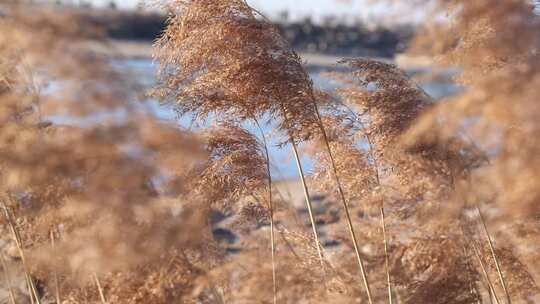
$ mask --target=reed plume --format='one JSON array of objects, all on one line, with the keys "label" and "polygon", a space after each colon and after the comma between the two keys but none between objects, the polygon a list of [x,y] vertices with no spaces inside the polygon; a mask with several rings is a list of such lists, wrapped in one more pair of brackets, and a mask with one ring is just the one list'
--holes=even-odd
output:
[{"label": "reed plume", "polygon": [[[272,25],[256,18],[256,13],[244,1],[195,1],[177,2],[176,14],[169,20],[166,30],[156,44],[157,51],[155,55],[159,62],[158,83],[154,94],[163,100],[174,101],[180,114],[191,113],[196,120],[201,120],[212,114],[220,115],[220,119],[239,120],[256,120],[266,115],[277,118],[278,129],[285,132],[287,139],[292,145],[301,179],[305,180],[297,149],[297,140],[308,139],[315,125],[315,116],[309,105],[309,93],[313,85],[302,68],[298,55],[286,47],[286,42]],[[318,249],[321,266],[325,267],[319,243],[319,238],[312,211],[311,200],[308,190],[304,182],[304,189],[311,220],[314,239]]]},{"label": "reed plume", "polygon": [[[436,9],[452,11],[453,22],[439,27],[440,37],[446,37],[450,42],[437,49],[429,48],[423,39],[418,39],[415,44],[416,51],[437,54],[441,59],[441,64],[456,64],[463,68],[463,72],[458,75],[457,80],[465,85],[463,92],[449,98],[443,103],[438,104],[419,119],[418,123],[408,132],[408,140],[427,143],[446,144],[453,138],[465,138],[484,151],[487,158],[476,166],[470,168],[471,176],[466,191],[468,200],[475,202],[489,211],[501,212],[500,216],[490,218],[479,214],[483,226],[497,220],[510,223],[515,220],[527,222],[537,215],[538,187],[538,171],[537,158],[539,144],[534,134],[538,128],[537,115],[536,94],[538,34],[540,22],[529,1],[502,1],[496,5],[489,1],[441,1]],[[505,293],[506,302],[515,301],[524,297],[508,291],[505,275],[508,271],[502,265],[498,271],[499,283]],[[484,230],[485,237],[494,248],[491,253],[493,263],[500,264],[496,242],[497,229]],[[530,239],[523,239],[522,247],[529,247]],[[516,38],[516,32],[522,33]]]},{"label": "reed plume", "polygon": [[[461,40],[455,47],[437,51],[446,62],[463,65],[462,81],[467,84],[467,90],[434,108],[429,115],[425,115],[410,133],[412,137],[422,138],[426,141],[443,141],[459,133],[464,133],[474,142],[485,151],[490,151],[489,165],[482,169],[485,180],[477,190],[487,194],[499,193],[497,201],[500,207],[510,213],[536,214],[535,208],[537,197],[535,184],[538,179],[529,177],[536,176],[537,169],[536,158],[538,143],[533,134],[538,126],[534,118],[537,108],[534,100],[537,75],[537,56],[536,51],[539,42],[536,34],[540,28],[539,21],[532,8],[526,1],[506,1],[500,5],[493,5],[488,1],[477,1],[473,3],[468,3],[455,15],[456,23],[451,29]],[[514,173],[510,181],[505,179],[510,171],[519,172],[517,177]],[[445,123],[444,128],[434,120],[444,119]],[[481,36],[476,29],[481,26],[484,30]],[[523,207],[506,209],[505,206],[518,206]],[[513,34],[520,31],[519,39]],[[465,119],[471,122],[462,126]]]},{"label": "reed plume", "polygon": [[[277,119],[278,129],[284,133],[292,146],[299,173],[302,181],[313,231],[315,242],[319,244],[319,238],[312,209],[309,189],[306,184],[297,146],[299,140],[308,140],[316,133],[322,138],[332,163],[333,173],[339,190],[352,240],[370,303],[371,298],[367,276],[364,270],[346,199],[341,184],[319,108],[315,99],[312,82],[302,67],[299,56],[289,48],[286,42],[275,27],[243,1],[189,1],[179,3],[176,9],[181,12],[170,20],[166,31],[156,44],[159,49],[155,56],[160,63],[159,83],[154,94],[162,99],[175,101],[180,114],[191,113],[197,120],[212,114],[244,120],[267,116]],[[320,264],[324,268],[322,253],[319,248]]]},{"label": "reed plume", "polygon": [[263,146],[256,137],[243,128],[230,123],[220,123],[203,132],[209,157],[208,162],[204,167],[197,182],[200,188],[198,191],[208,197],[208,200],[214,204],[218,204],[224,201],[235,202],[247,195],[258,195],[261,191],[265,193],[268,177],[266,167],[266,159]]},{"label": "reed plume", "polygon": [[[540,18],[528,1],[459,0],[417,1],[432,4],[435,23],[419,31],[407,55],[426,54],[437,57],[436,66],[453,70],[461,90],[441,102],[431,98],[408,73],[390,62],[361,58],[343,61],[337,92],[317,92],[299,57],[270,20],[241,0],[186,0],[162,1],[170,15],[166,30],[156,43],[155,57],[159,67],[154,96],[173,106],[180,115],[191,117],[198,127],[189,130],[157,119],[136,101],[141,94],[127,76],[118,72],[107,55],[107,38],[81,11],[22,1],[0,2],[0,203],[6,216],[0,218],[1,277],[7,281],[0,291],[10,303],[88,302],[131,303],[349,303],[353,302],[446,303],[530,303],[538,301],[540,272],[539,180],[538,61]],[[281,193],[286,183],[275,179],[270,161],[272,141],[291,146],[302,182],[297,189],[304,194],[308,210],[299,209]],[[312,172],[305,171],[300,152],[314,163]],[[309,223],[299,218],[296,211],[309,213]],[[261,135],[251,131],[254,122]]]},{"label": "reed plume", "polygon": [[[172,189],[164,182],[158,191],[152,185],[154,179],[168,180],[181,175],[205,156],[196,137],[176,127],[158,121],[151,115],[139,111],[130,98],[135,95],[130,85],[109,66],[106,59],[86,48],[89,43],[101,43],[100,36],[77,22],[77,16],[68,11],[58,11],[39,7],[2,4],[3,15],[0,25],[2,30],[0,56],[2,60],[2,73],[0,149],[2,199],[17,220],[20,236],[17,243],[28,259],[28,282],[34,281],[38,278],[48,279],[46,275],[53,269],[64,279],[60,287],[66,299],[79,297],[78,293],[94,272],[99,275],[103,289],[108,290],[110,272],[133,269],[142,261],[158,261],[165,252],[176,245],[183,246],[196,240],[198,236],[177,238],[181,229],[200,229],[207,223],[186,203],[178,216],[173,212],[174,204],[159,194],[178,195],[177,189]],[[48,240],[50,230],[60,230],[53,250]],[[63,84],[45,94],[39,89],[51,85],[52,81]],[[37,303],[42,303],[44,294],[33,291],[32,296]],[[49,257],[53,254],[63,260],[62,265]]]}]

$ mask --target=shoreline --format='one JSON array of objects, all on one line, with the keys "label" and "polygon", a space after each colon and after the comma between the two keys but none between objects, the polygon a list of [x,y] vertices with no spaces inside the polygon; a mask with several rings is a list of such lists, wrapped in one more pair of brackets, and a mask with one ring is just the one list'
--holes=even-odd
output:
[{"label": "shoreline", "polygon": [[[110,40],[104,45],[98,45],[94,46],[95,51],[101,54],[103,54],[112,58],[131,59],[145,59],[152,60],[153,44],[149,41],[123,40]],[[307,68],[313,70],[319,69],[324,70],[336,70],[343,69],[338,62],[344,59],[356,58],[353,56],[342,56],[330,54],[308,52],[300,51],[298,53]],[[373,58],[375,59],[388,62],[394,62],[394,59],[390,58]]]}]

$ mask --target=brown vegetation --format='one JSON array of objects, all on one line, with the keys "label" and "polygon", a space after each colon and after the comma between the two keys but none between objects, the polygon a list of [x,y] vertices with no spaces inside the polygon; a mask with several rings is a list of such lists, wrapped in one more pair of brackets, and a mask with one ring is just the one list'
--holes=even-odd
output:
[{"label": "brown vegetation", "polygon": [[[0,4],[0,245],[1,270],[0,301],[7,303],[497,303],[533,303],[540,301],[539,210],[540,203],[539,80],[540,19],[527,2],[518,0],[436,1],[435,12],[448,12],[452,21],[430,23],[414,43],[410,52],[434,55],[442,66],[454,65],[463,70],[455,80],[463,84],[463,92],[440,102],[432,99],[395,65],[362,58],[343,61],[344,71],[333,75],[342,85],[336,92],[317,92],[297,55],[265,17],[241,0],[174,0],[162,4],[170,13],[169,25],[154,47],[159,68],[154,95],[205,128],[187,130],[160,121],[134,104],[137,86],[113,70],[107,59],[88,50],[89,43],[106,43],[99,30],[80,23],[74,13],[20,2]],[[281,148],[292,147],[305,195],[307,214],[302,214],[274,189],[270,137],[278,138]],[[314,162],[313,172],[304,172],[300,152]],[[315,200],[314,191],[328,194],[327,200]],[[249,124],[256,126],[260,132],[251,133]]]}]

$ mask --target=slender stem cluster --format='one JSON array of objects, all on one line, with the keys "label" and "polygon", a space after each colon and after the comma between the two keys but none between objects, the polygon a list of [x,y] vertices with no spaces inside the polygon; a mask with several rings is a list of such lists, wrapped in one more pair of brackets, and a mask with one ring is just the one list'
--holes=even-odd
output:
[{"label": "slender stem cluster", "polygon": [[266,136],[260,124],[255,117],[254,121],[257,127],[260,132],[263,142],[266,160],[266,166],[268,178],[268,207],[270,218],[270,232],[271,252],[272,274],[273,298],[273,303],[276,304],[277,302],[277,297],[278,289],[277,285],[276,268],[276,251],[275,232],[274,213],[274,209],[272,184],[272,180],[270,160],[270,155],[266,138]]},{"label": "slender stem cluster", "polygon": [[40,297],[38,293],[37,288],[30,272],[29,268],[23,248],[22,239],[13,219],[11,212],[6,205],[2,201],[2,207],[4,214],[4,216],[7,221],[18,250],[22,263],[25,275],[26,283],[29,292],[30,298],[32,303],[40,304],[41,302]]}]

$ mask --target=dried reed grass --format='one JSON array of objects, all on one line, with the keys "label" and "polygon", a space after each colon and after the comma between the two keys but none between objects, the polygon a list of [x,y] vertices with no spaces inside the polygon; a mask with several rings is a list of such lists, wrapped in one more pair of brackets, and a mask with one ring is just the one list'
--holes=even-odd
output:
[{"label": "dried reed grass", "polygon": [[[538,294],[538,198],[538,84],[539,18],[525,1],[434,1],[435,12],[448,12],[452,22],[440,22],[420,33],[410,52],[440,54],[441,64],[455,64],[463,69],[456,81],[464,84],[463,92],[437,103],[394,64],[362,58],[344,61],[348,71],[335,76],[345,85],[334,94],[315,91],[300,59],[268,19],[241,0],[177,0],[164,3],[171,14],[167,28],[156,44],[156,58],[160,66],[154,96],[174,104],[179,114],[191,114],[196,123],[212,122],[210,127],[189,131],[158,121],[133,105],[134,86],[110,67],[108,59],[89,50],[89,45],[105,43],[101,31],[81,22],[77,12],[18,2],[0,3],[0,187],[5,219],[0,224],[11,232],[32,303],[58,302],[145,303],[349,303],[353,302],[426,303],[479,303],[485,300],[506,303],[534,302]],[[270,165],[269,136],[277,136],[282,145],[291,144],[311,221],[307,227],[299,221],[292,206],[279,200]],[[4,254],[0,251],[10,302],[18,301]],[[315,165],[310,177],[300,161],[300,151],[307,151]],[[216,238],[216,228],[231,232],[236,239],[225,245]],[[314,188],[330,195],[328,202],[314,202]],[[260,128],[260,139],[244,127],[252,121]],[[55,115],[67,116],[76,123],[54,121]],[[344,205],[340,210],[330,209],[335,199]],[[261,124],[276,126],[271,132],[262,131]],[[226,216],[219,222],[212,215],[218,211]],[[329,220],[319,215],[336,211]],[[60,82],[57,90],[43,89]]]}]

